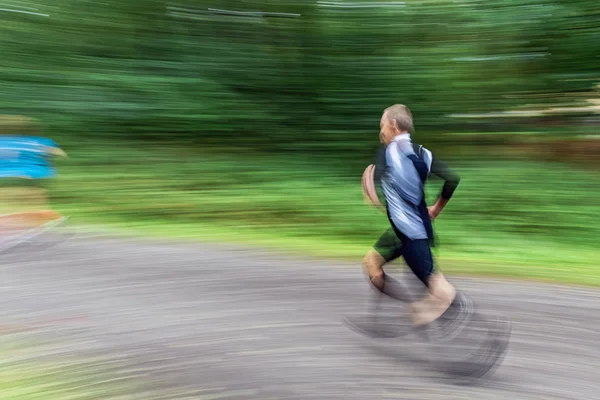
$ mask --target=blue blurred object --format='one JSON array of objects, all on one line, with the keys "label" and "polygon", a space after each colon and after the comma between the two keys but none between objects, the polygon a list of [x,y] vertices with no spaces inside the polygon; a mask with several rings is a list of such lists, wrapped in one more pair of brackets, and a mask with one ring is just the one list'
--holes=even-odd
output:
[{"label": "blue blurred object", "polygon": [[57,144],[53,140],[46,138],[30,136],[0,136],[0,178],[18,178],[41,179],[51,178],[57,175],[51,161],[51,158],[56,150],[60,150]]}]

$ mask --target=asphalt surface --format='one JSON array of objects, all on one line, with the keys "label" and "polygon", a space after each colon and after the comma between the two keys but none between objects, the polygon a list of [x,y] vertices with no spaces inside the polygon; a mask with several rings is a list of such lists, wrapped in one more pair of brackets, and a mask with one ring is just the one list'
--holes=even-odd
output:
[{"label": "asphalt surface", "polygon": [[33,247],[0,257],[2,334],[32,343],[53,344],[39,347],[30,357],[42,359],[89,359],[100,356],[118,375],[132,376],[148,391],[147,399],[421,399],[600,399],[599,291],[573,287],[471,279],[450,279],[475,300],[479,311],[490,317],[508,317],[512,322],[512,336],[506,356],[495,372],[472,386],[456,385],[438,367],[441,362],[466,352],[464,347],[448,351],[430,344],[414,335],[374,342],[349,329],[343,322],[343,316],[364,313],[369,293],[359,265],[295,259],[276,254],[226,246],[180,244],[107,237],[96,235],[74,239],[42,251]]}]

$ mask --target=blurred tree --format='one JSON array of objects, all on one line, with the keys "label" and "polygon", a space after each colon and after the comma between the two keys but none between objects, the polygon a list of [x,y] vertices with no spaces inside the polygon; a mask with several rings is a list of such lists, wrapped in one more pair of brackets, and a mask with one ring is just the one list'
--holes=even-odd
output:
[{"label": "blurred tree", "polygon": [[177,0],[102,1],[56,0],[32,1],[0,13],[0,28],[2,60],[0,86],[4,94],[0,104],[7,113],[30,115],[46,122],[50,129],[72,134],[114,137],[134,135],[144,139],[181,139],[208,142],[229,140],[256,146],[276,142],[296,149],[343,143],[350,148],[357,148],[377,137],[379,112],[389,104],[401,102],[412,106],[419,132],[460,128],[464,121],[447,117],[451,114],[484,113],[580,102],[597,82],[600,6],[593,0],[503,0],[488,2],[478,0],[394,1],[368,2],[361,1]]}]

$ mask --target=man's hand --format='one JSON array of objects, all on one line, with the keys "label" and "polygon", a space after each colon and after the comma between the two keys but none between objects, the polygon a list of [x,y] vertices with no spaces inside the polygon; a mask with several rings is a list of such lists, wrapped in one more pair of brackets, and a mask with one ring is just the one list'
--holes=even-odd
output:
[{"label": "man's hand", "polygon": [[429,215],[431,221],[435,220],[441,211],[439,208],[434,205],[435,206],[432,206],[428,207],[428,211]]},{"label": "man's hand", "polygon": [[441,195],[433,206],[428,207],[428,212],[431,221],[435,220],[437,217],[442,211],[447,204],[448,203],[448,199],[444,199]]}]

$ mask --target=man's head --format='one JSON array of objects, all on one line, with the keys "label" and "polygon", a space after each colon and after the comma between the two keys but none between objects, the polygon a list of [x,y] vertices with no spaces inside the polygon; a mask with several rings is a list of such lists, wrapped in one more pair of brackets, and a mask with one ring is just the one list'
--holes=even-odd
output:
[{"label": "man's head", "polygon": [[380,123],[380,143],[389,144],[395,136],[406,133],[410,133],[414,130],[413,125],[412,114],[407,106],[400,104],[396,104],[385,109],[382,115]]}]

